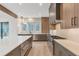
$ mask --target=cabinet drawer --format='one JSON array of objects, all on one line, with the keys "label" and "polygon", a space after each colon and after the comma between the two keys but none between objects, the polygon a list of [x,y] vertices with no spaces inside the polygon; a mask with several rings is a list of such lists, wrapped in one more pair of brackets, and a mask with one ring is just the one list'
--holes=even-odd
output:
[{"label": "cabinet drawer", "polygon": [[24,42],[17,47],[6,55],[7,56],[24,56],[26,53],[27,52],[31,49],[32,45],[32,38],[30,38]]},{"label": "cabinet drawer", "polygon": [[16,48],[8,54],[6,55],[9,56],[20,56],[21,54],[21,50],[19,45],[17,48]]},{"label": "cabinet drawer", "polygon": [[21,45],[21,56],[24,56],[28,50],[28,49],[32,47],[32,39],[29,39],[22,44]]},{"label": "cabinet drawer", "polygon": [[21,48],[23,48],[27,43],[27,41],[25,41],[25,42],[21,44]]},{"label": "cabinet drawer", "polygon": [[23,47],[27,45],[25,44],[29,44],[33,42],[31,41],[33,40],[29,39],[28,40],[21,44],[21,48],[23,48]]}]

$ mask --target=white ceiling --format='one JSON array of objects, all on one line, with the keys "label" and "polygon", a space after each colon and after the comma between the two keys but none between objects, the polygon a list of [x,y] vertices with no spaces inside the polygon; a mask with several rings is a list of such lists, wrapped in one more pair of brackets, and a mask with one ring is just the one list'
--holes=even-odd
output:
[{"label": "white ceiling", "polygon": [[7,8],[12,11],[20,17],[20,16],[27,17],[42,17],[40,16],[44,17],[48,17],[49,15],[49,8],[50,4],[48,3],[43,3],[41,7],[39,3],[24,3],[20,5],[19,3],[2,3],[2,5],[3,5]]}]

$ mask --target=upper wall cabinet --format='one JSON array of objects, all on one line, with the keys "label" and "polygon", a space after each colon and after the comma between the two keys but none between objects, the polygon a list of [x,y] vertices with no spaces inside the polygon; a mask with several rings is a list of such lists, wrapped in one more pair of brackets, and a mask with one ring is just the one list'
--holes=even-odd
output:
[{"label": "upper wall cabinet", "polygon": [[77,28],[79,27],[79,10],[78,12],[79,8],[79,4],[77,3],[65,3],[61,5],[63,6],[62,9],[62,19],[61,28],[64,29]]},{"label": "upper wall cabinet", "polygon": [[56,20],[60,20],[61,19],[60,16],[61,10],[60,12],[61,8],[60,10],[61,7],[61,4],[60,3],[56,3]]}]

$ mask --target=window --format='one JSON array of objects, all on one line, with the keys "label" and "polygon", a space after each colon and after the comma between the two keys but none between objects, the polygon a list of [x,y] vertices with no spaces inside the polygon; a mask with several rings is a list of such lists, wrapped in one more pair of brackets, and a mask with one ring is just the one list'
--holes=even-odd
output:
[{"label": "window", "polygon": [[0,24],[0,39],[1,37],[1,22]]},{"label": "window", "polygon": [[33,31],[33,23],[29,22],[27,23],[29,32],[30,33],[34,32]]},{"label": "window", "polygon": [[22,24],[22,28],[25,32],[27,28],[27,25],[26,24]]},{"label": "window", "polygon": [[8,36],[9,30],[9,23],[7,22],[3,22],[3,36]]},{"label": "window", "polygon": [[41,25],[40,22],[27,22],[26,24],[22,24],[22,30],[25,32],[29,33],[33,33],[40,32]]},{"label": "window", "polygon": [[0,38],[3,39],[3,37],[7,37],[9,33],[9,22],[0,22]]},{"label": "window", "polygon": [[40,31],[40,23],[39,22],[35,22],[34,25],[34,31],[36,32]]}]

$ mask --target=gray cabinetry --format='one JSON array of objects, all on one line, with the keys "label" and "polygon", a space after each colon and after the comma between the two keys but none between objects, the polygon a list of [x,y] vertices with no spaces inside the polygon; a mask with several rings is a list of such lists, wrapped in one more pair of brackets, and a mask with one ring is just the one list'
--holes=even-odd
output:
[{"label": "gray cabinetry", "polygon": [[61,45],[59,43],[55,42],[54,43],[54,48],[55,46],[54,51],[54,56],[76,56],[74,54]]},{"label": "gray cabinetry", "polygon": [[27,56],[29,52],[32,47],[32,37],[30,38],[25,41],[20,45],[7,54],[7,56],[22,56],[26,55]]}]

